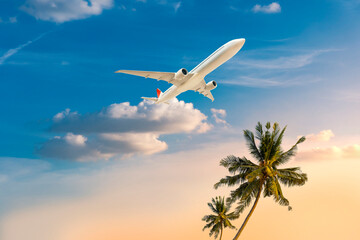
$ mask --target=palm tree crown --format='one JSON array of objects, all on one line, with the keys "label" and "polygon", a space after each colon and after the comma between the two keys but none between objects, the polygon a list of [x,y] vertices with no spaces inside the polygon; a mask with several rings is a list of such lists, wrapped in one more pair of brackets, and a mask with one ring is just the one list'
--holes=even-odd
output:
[{"label": "palm tree crown", "polygon": [[[265,131],[260,121],[257,125],[255,134],[248,130],[244,130],[244,136],[252,157],[256,159],[257,163],[254,163],[245,157],[240,158],[231,155],[221,160],[220,165],[228,169],[232,176],[227,176],[214,185],[215,189],[222,185],[233,186],[238,186],[235,190],[231,191],[230,196],[228,199],[230,203],[238,201],[237,212],[240,213],[255,199],[254,204],[250,212],[243,225],[234,239],[237,239],[253,211],[259,199],[262,192],[264,197],[268,197],[272,196],[276,202],[291,209],[289,202],[284,196],[280,183],[289,186],[299,186],[304,185],[307,180],[307,175],[301,172],[300,168],[296,167],[292,168],[284,168],[280,169],[279,166],[288,162],[291,157],[295,155],[297,149],[297,145],[305,141],[305,137],[301,137],[289,150],[283,152],[281,145],[286,127],[281,130],[278,124],[274,123],[271,130],[271,125],[269,121],[265,126]],[[260,142],[256,146],[255,138]]]},{"label": "palm tree crown", "polygon": [[207,228],[211,228],[209,234],[210,236],[214,235],[215,240],[218,236],[220,232],[220,240],[221,240],[222,236],[223,228],[230,227],[228,228],[234,229],[235,227],[231,224],[230,220],[238,219],[239,215],[233,212],[229,213],[228,212],[230,207],[229,204],[225,204],[225,202],[224,197],[220,197],[212,198],[212,203],[208,203],[208,205],[211,210],[214,214],[203,216],[202,220],[208,223],[204,226],[203,231]]}]

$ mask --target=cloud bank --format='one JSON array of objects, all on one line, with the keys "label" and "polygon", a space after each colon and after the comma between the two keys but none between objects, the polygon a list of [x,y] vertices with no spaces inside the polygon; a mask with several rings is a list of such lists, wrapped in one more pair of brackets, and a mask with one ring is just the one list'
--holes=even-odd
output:
[{"label": "cloud bank", "polygon": [[58,23],[61,23],[73,20],[88,18],[88,17],[101,14],[104,9],[109,9],[113,7],[113,0],[49,0],[27,0],[25,4],[20,8],[24,11],[38,19],[46,21],[50,21]]},{"label": "cloud bank", "polygon": [[335,136],[331,129],[327,129],[329,130],[324,130],[320,132],[317,134],[312,134],[306,135],[306,139],[309,141],[313,141],[326,142],[330,140],[331,138]]},{"label": "cloud bank", "polygon": [[166,150],[168,146],[164,141],[158,139],[162,135],[181,133],[204,133],[211,129],[212,125],[206,122],[207,117],[197,109],[194,108],[193,104],[174,99],[171,104],[154,104],[148,101],[142,101],[136,106],[132,106],[127,102],[113,104],[96,113],[91,113],[84,115],[74,112],[67,109],[55,115],[50,130],[52,132],[65,134],[62,136],[56,136],[44,143],[37,151],[42,157],[74,160],[83,161],[92,161],[100,159],[119,158],[134,154],[152,154]]},{"label": "cloud bank", "polygon": [[340,146],[324,147],[320,148],[320,147],[298,153],[296,157],[295,156],[296,160],[307,161],[307,160],[311,161],[326,160],[335,160],[339,159],[343,160],[348,159],[360,159],[360,145],[356,144],[352,145],[345,146],[339,147]]}]

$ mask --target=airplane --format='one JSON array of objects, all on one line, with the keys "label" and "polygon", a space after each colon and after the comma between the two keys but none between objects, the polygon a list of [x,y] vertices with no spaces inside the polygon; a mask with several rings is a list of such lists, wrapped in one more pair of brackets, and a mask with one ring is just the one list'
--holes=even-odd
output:
[{"label": "airplane", "polygon": [[119,70],[114,73],[122,73],[127,74],[160,80],[173,84],[173,85],[163,93],[157,88],[157,97],[141,97],[144,99],[151,100],[157,104],[162,103],[168,103],[169,100],[188,90],[192,90],[200,93],[214,101],[214,98],[211,91],[217,87],[217,82],[212,81],[205,83],[204,77],[218,67],[234,56],[243,46],[245,42],[244,38],[232,40],[223,45],[214,52],[189,72],[184,68],[182,68],[175,73],[171,72],[133,71],[135,70]]}]

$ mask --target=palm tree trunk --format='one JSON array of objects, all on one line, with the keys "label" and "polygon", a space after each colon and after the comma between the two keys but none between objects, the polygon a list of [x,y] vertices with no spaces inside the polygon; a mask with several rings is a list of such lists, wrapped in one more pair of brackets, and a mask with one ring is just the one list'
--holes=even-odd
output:
[{"label": "palm tree trunk", "polygon": [[235,236],[233,240],[237,240],[245,227],[256,207],[261,195],[262,189],[262,183],[261,183],[259,191],[256,197],[256,199],[253,206],[252,207],[249,213],[246,218],[241,227]]},{"label": "palm tree trunk", "polygon": [[220,235],[220,239],[219,240],[223,239],[222,238],[223,230],[223,226],[221,224],[221,228],[220,232],[221,230]]}]

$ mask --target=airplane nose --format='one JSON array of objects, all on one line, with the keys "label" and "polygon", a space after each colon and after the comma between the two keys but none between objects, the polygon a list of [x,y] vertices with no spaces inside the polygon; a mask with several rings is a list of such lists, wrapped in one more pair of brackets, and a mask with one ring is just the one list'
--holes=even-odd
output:
[{"label": "airplane nose", "polygon": [[237,43],[236,44],[241,46],[242,48],[243,44],[244,46],[245,40],[244,38],[240,38],[240,39],[233,40]]},{"label": "airplane nose", "polygon": [[245,39],[243,38],[239,38],[241,39],[235,39],[229,42],[229,45],[233,48],[237,49],[237,51],[241,49],[245,42]]}]

